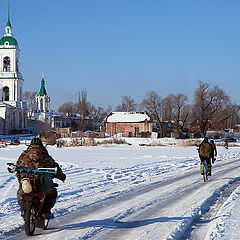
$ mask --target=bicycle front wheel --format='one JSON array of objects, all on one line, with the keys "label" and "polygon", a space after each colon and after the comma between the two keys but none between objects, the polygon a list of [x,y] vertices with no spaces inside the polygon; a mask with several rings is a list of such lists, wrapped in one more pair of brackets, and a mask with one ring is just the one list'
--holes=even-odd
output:
[{"label": "bicycle front wheel", "polygon": [[27,208],[25,212],[25,217],[24,215],[25,223],[25,231],[27,236],[33,236],[35,230],[36,222],[36,211],[33,205],[34,204],[30,204]]}]

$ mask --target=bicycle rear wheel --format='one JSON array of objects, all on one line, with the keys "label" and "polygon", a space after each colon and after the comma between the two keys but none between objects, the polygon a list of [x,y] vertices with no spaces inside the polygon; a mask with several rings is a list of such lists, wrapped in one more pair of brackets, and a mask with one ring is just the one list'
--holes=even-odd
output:
[{"label": "bicycle rear wheel", "polygon": [[25,231],[27,236],[33,236],[35,230],[36,222],[36,211],[33,204],[31,203],[27,208],[25,212],[24,221],[25,219]]},{"label": "bicycle rear wheel", "polygon": [[208,181],[207,168],[207,164],[205,163],[203,163],[202,168],[203,174],[203,178],[204,182]]},{"label": "bicycle rear wheel", "polygon": [[208,177],[207,172],[205,169],[203,175],[204,182],[208,181]]}]

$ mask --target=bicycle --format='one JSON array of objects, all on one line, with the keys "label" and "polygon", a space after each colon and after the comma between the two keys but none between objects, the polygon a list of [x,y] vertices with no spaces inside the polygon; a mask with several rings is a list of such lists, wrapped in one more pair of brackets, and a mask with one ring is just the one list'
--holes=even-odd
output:
[{"label": "bicycle", "polygon": [[204,182],[208,181],[208,176],[207,163],[205,159],[204,161],[200,163],[200,169],[201,173],[203,176],[203,178]]},{"label": "bicycle", "polygon": [[[27,236],[33,236],[36,226],[44,230],[47,228],[49,221],[52,217],[47,216],[43,215],[43,211],[44,201],[46,196],[46,192],[40,192],[37,190],[36,183],[44,174],[57,174],[57,168],[40,168],[36,170],[32,168],[28,168],[19,166],[12,163],[7,163],[9,172],[12,173],[16,172],[20,182],[24,180],[26,185],[25,189],[26,193],[24,191],[23,197],[24,207],[23,205],[24,210],[23,215],[25,228],[25,232]],[[58,187],[58,184],[54,183],[54,187]],[[23,184],[22,187],[23,189]]]}]

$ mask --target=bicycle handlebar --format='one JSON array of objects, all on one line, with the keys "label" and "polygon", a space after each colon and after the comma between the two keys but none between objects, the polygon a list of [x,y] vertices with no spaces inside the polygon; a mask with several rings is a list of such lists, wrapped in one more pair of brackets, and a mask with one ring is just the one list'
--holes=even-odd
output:
[{"label": "bicycle handlebar", "polygon": [[13,172],[22,173],[34,173],[32,174],[41,173],[46,173],[57,174],[57,167],[53,168],[41,168],[35,169],[32,167],[29,168],[20,166],[16,164],[12,163],[7,163],[8,166],[10,166],[6,169],[11,173],[15,173]]}]

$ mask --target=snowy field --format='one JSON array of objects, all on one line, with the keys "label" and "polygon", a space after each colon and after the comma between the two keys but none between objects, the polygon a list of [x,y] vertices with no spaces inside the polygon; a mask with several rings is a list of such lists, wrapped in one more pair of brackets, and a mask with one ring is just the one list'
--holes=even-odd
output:
[{"label": "snowy field", "polygon": [[[36,235],[27,239],[49,239],[53,240],[66,239],[157,239],[236,239],[240,239],[239,221],[240,201],[240,147],[217,148],[218,152],[217,160],[213,166],[213,174],[208,182],[204,183],[199,171],[199,160],[196,147],[181,147],[171,146],[171,139],[168,146],[158,146],[154,147],[140,146],[136,140],[131,140],[131,144],[83,147],[57,148],[53,146],[47,147],[50,154],[61,166],[67,177],[65,183],[56,180],[59,184],[58,190],[59,197],[53,211],[55,217],[49,224],[49,230],[36,229]],[[18,184],[15,175],[6,172],[7,162],[14,162],[26,146],[23,144],[18,146],[8,146],[0,149],[0,239],[26,239],[17,201],[16,194]]]}]

